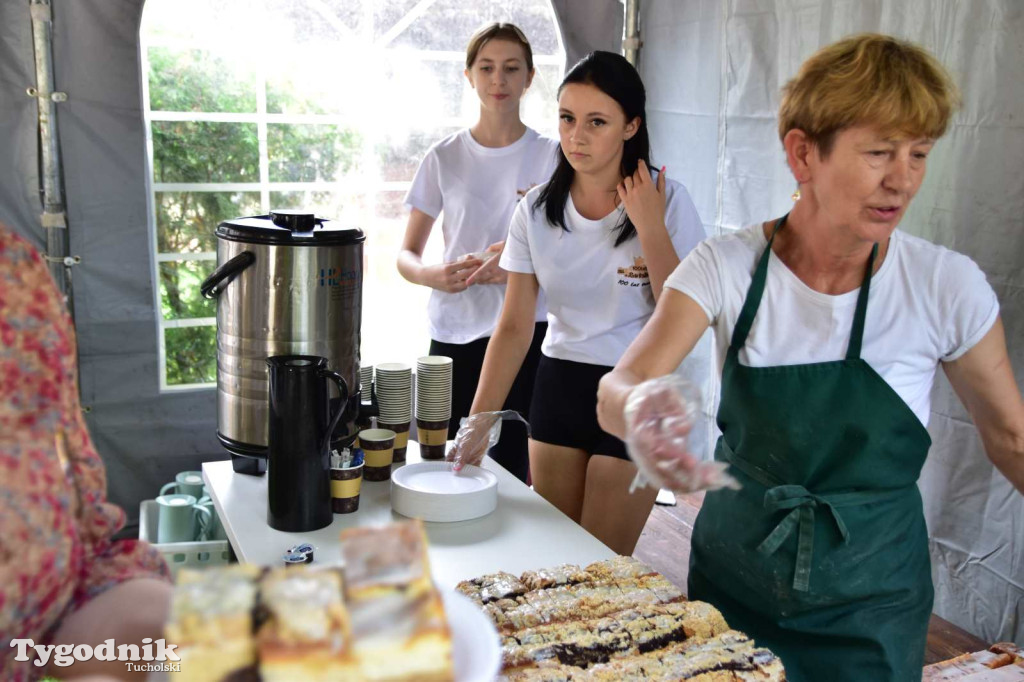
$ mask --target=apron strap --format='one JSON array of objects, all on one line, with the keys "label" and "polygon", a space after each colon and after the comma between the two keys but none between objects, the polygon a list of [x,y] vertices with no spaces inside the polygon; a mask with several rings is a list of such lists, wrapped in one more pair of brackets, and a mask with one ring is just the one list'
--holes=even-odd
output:
[{"label": "apron strap", "polygon": [[759,306],[765,286],[772,245],[775,235],[784,225],[788,217],[788,212],[776,224],[768,240],[767,246],[760,258],[753,275],[751,284],[747,292],[742,310],[736,323],[729,348],[730,353],[737,354],[744,345]]},{"label": "apron strap", "polygon": [[[788,213],[776,223],[768,240],[768,244],[758,262],[745,298],[744,305],[735,325],[728,352],[737,357],[740,349],[744,346],[761,301],[765,287],[772,245],[775,235],[786,224]],[[860,287],[850,339],[846,356],[846,360],[859,359],[862,345],[864,326],[871,279],[878,250],[878,244],[874,243],[861,287]]]},{"label": "apron strap", "polygon": [[867,304],[874,265],[878,251],[878,243],[875,243],[872,248],[865,275],[859,292],[849,344],[846,356],[847,360],[860,358]]}]

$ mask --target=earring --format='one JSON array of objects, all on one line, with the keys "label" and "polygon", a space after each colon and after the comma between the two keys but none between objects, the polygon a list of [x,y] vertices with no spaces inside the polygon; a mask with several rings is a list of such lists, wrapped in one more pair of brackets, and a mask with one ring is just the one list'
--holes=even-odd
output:
[{"label": "earring", "polygon": [[801,196],[799,188],[793,192],[791,196],[791,200],[795,202],[799,200]]}]

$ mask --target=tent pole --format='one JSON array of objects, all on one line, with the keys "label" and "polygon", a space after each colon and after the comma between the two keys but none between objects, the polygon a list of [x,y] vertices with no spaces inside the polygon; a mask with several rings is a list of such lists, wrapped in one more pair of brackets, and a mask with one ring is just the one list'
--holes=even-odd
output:
[{"label": "tent pole", "polygon": [[625,16],[624,19],[624,37],[622,42],[623,54],[626,59],[635,67],[637,66],[637,60],[642,42],[640,39],[639,22],[639,10],[640,0],[625,0],[624,7]]},{"label": "tent pole", "polygon": [[63,296],[73,320],[72,279],[71,269],[79,259],[68,256],[69,244],[61,175],[61,166],[56,109],[56,104],[67,100],[66,93],[54,92],[54,78],[52,54],[52,10],[49,0],[30,0],[36,76],[36,86],[28,89],[28,94],[37,99],[42,170],[43,212],[40,221],[46,233],[46,258],[51,274]]}]

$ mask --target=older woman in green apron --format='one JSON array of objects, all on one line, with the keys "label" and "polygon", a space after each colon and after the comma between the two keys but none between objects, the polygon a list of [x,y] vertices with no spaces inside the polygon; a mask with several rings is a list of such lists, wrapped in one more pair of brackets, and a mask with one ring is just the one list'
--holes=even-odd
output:
[{"label": "older woman in green apron", "polygon": [[[728,463],[741,488],[709,491],[693,531],[688,596],[717,605],[731,626],[744,631],[782,657],[789,680],[919,680],[933,595],[925,524],[917,480],[931,442],[925,426],[935,369],[941,365],[976,423],[990,460],[1020,490],[1024,491],[1024,404],[1010,367],[996,297],[979,268],[968,258],[895,229],[924,178],[927,155],[948,126],[958,95],[943,67],[919,47],[883,36],[861,35],[828,46],[811,57],[784,90],[778,126],[789,166],[799,185],[799,198],[789,215],[703,242],[670,275],[653,317],[600,388],[598,414],[604,430],[627,438],[623,408],[634,387],[673,371],[709,326],[715,331],[722,381],[716,460]],[[657,431],[630,455],[671,464],[665,471],[692,472],[694,457],[672,448],[668,432],[659,444]],[[663,418],[680,409],[671,394],[654,392],[641,407]]]}]

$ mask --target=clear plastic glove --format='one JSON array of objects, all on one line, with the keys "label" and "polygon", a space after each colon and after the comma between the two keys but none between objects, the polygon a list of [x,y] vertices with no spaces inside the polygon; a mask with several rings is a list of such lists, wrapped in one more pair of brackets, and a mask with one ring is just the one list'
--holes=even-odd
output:
[{"label": "clear plastic glove", "polygon": [[527,425],[527,430],[529,434],[529,424],[518,412],[511,410],[476,413],[460,420],[460,427],[456,435],[453,447],[447,453],[446,460],[451,463],[453,470],[457,472],[467,465],[479,466],[484,456],[490,448],[497,444],[500,438],[502,420],[518,420]]},{"label": "clear plastic glove", "polygon": [[643,485],[667,489],[679,493],[719,489],[727,487],[738,489],[739,483],[726,472],[727,464],[715,461],[699,461],[689,448],[688,437],[699,414],[701,403],[700,391],[691,383],[676,375],[668,375],[646,381],[636,386],[630,393],[625,405],[626,443],[630,456],[639,471],[630,491]]}]

